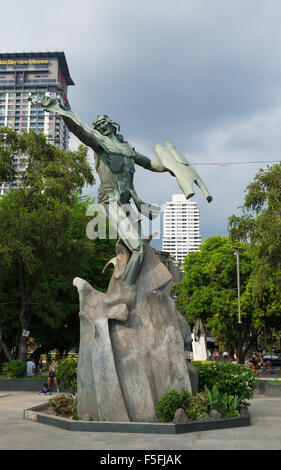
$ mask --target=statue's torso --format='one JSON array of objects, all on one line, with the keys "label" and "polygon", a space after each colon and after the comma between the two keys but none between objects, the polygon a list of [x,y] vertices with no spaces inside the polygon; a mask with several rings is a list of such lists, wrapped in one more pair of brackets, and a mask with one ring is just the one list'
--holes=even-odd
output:
[{"label": "statue's torso", "polygon": [[130,189],[134,191],[133,184],[133,178],[135,170],[134,167],[134,163],[132,159],[121,155],[112,155],[105,152],[98,153],[100,154],[95,153],[95,159],[96,169],[100,178],[99,198],[99,202],[107,202],[113,198],[118,200],[122,204],[128,203],[131,197]]}]

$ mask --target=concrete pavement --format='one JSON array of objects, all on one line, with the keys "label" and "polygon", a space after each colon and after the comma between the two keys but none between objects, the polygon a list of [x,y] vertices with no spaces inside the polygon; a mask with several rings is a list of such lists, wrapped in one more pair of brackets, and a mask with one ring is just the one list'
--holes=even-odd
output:
[{"label": "concrete pavement", "polygon": [[49,398],[33,392],[8,392],[0,391],[0,450],[138,450],[264,450],[281,450],[281,398],[266,397],[262,395],[255,395],[250,408],[251,426],[176,435],[161,435],[122,433],[94,433],[65,431],[58,428],[29,421],[23,419],[23,410],[30,408],[45,401]]}]

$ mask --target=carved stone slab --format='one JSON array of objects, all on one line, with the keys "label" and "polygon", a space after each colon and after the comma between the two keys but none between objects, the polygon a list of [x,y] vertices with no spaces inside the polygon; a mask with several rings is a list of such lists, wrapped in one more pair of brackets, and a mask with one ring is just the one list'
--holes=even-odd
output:
[{"label": "carved stone slab", "polygon": [[117,257],[112,260],[114,271],[106,294],[98,292],[85,281],[75,277],[74,284],[78,288],[80,299],[80,344],[78,368],[78,413],[85,419],[120,421],[156,422],[155,403],[163,394],[173,389],[181,390],[185,388],[191,392],[191,385],[184,353],[184,343],[181,331],[182,324],[170,293],[173,280],[168,270],[155,254],[152,248],[148,246],[139,277],[134,286],[128,286],[122,279],[129,255],[127,249],[121,244],[117,244]]}]

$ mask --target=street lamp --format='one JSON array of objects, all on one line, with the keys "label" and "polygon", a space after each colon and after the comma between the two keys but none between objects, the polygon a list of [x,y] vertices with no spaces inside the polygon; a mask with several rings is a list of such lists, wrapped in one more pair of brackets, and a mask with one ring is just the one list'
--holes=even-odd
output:
[{"label": "street lamp", "polygon": [[243,248],[235,246],[229,245],[225,245],[236,250],[234,254],[236,255],[237,259],[237,285],[238,305],[238,322],[237,326],[238,334],[238,362],[239,364],[243,364],[242,353],[242,328],[241,313],[240,292],[240,262],[239,257],[240,253],[239,250],[243,250]]}]

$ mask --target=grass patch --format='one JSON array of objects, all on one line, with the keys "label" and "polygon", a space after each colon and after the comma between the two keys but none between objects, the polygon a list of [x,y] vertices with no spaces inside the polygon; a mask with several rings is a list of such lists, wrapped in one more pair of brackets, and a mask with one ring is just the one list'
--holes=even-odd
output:
[{"label": "grass patch", "polygon": [[[46,382],[47,380],[47,376],[35,376],[31,377],[27,376],[26,377],[18,378],[14,378],[10,380],[27,380],[25,381],[35,380],[42,381]],[[8,376],[6,375],[0,375],[0,380],[7,380],[8,378]]]},{"label": "grass patch", "polygon": [[281,386],[281,380],[271,380],[269,384],[270,385],[272,385]]}]

